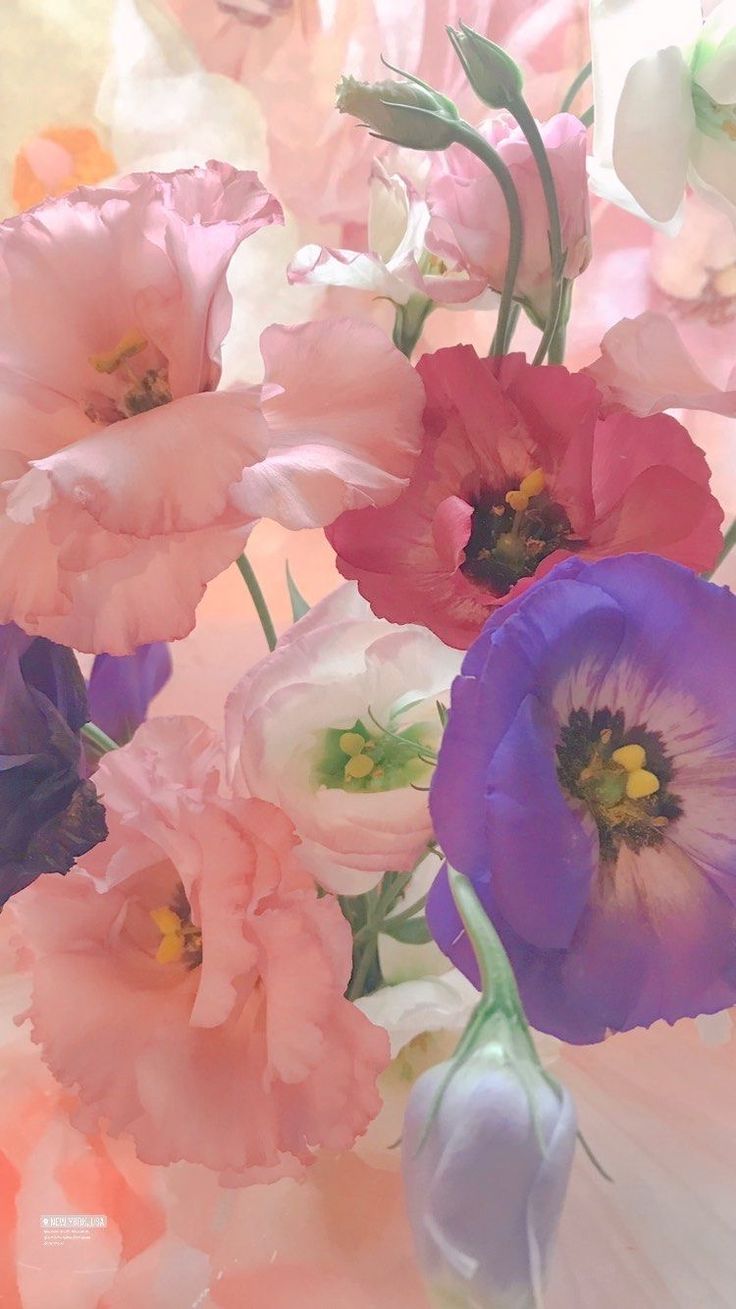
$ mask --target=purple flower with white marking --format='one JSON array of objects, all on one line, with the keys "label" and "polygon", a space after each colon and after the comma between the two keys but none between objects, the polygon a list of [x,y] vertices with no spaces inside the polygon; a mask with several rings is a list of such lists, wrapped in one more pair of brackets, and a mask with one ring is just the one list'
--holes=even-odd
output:
[{"label": "purple flower with white marking", "polygon": [[68,872],[75,860],[107,836],[103,809],[93,784],[82,777],[79,730],[89,716],[83,679],[72,652],[43,638],[31,638],[13,624],[0,626],[0,906],[44,872]]},{"label": "purple flower with white marking", "polygon": [[[643,553],[586,564],[572,559],[491,619],[469,651],[453,690],[451,710],[432,786],[431,807],[438,841],[452,864],[470,878],[510,957],[531,1025],[574,1042],[594,1042],[613,1032],[720,1010],[736,1003],[736,597],[675,564]],[[443,874],[429,896],[428,917],[434,936],[453,961],[474,980],[477,968]]]}]

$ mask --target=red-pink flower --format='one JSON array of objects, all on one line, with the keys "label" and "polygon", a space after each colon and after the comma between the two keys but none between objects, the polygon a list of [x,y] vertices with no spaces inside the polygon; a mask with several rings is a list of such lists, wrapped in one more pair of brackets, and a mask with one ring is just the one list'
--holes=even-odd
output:
[{"label": "red-pink flower", "polygon": [[592,379],[557,366],[533,367],[521,355],[481,359],[470,346],[458,346],[423,357],[418,366],[427,394],[424,446],[407,490],[389,507],[343,514],[327,531],[342,575],[355,580],[376,614],[395,622],[422,622],[449,644],[466,648],[496,606],[510,600],[572,552],[591,558],[633,551],[654,552],[703,571],[712,567],[720,549],[722,511],[709,490],[709,471],[704,456],[677,420],[663,414],[641,419],[624,412],[603,416],[601,395]]},{"label": "red-pink flower", "polygon": [[375,326],[339,320],[267,329],[262,338],[267,385],[220,389],[220,346],[230,324],[231,300],[224,277],[230,258],[243,238],[267,223],[281,221],[281,208],[253,174],[212,163],[172,174],[141,174],[125,179],[114,189],[81,189],[0,224],[0,622],[14,621],[25,630],[86,651],[124,654],[144,643],[186,636],[207,582],[238,556],[257,517],[268,514],[291,526],[324,525],[348,507],[385,503],[401,490],[417,451],[421,427],[422,388],[409,363]]},{"label": "red-pink flower", "polygon": [[[447,151],[433,156],[427,196],[432,218],[426,241],[432,251],[467,269],[471,277],[484,276],[498,292],[503,288],[508,258],[509,238],[508,213],[501,189],[488,167],[462,146],[453,146]],[[526,137],[509,116],[501,114],[482,125],[481,132],[509,168],[519,196],[523,222],[522,256],[515,291],[536,317],[543,319],[548,313],[553,282],[551,275],[548,213],[538,169]],[[586,170],[586,130],[579,119],[569,114],[559,114],[539,126],[554,178],[560,213],[563,248],[566,252],[565,277],[575,278],[585,269],[591,257],[590,227]]]},{"label": "red-pink flower", "polygon": [[85,870],[53,882],[48,895],[25,894],[17,916],[32,953],[31,1031],[56,1079],[77,1090],[84,1107],[77,1124],[90,1128],[103,1116],[111,1134],[130,1133],[142,1161],[164,1164],[183,1159],[203,1164],[234,1184],[299,1174],[318,1148],[348,1150],[381,1107],[375,1079],[389,1061],[388,1038],[343,996],[351,970],[352,937],[336,899],[318,895],[313,880],[300,863],[294,829],[279,808],[259,800],[228,797],[222,789],[220,747],[210,730],[193,718],[160,718],[141,726],[132,743],[105,757],[95,776],[107,806],[111,836]]}]

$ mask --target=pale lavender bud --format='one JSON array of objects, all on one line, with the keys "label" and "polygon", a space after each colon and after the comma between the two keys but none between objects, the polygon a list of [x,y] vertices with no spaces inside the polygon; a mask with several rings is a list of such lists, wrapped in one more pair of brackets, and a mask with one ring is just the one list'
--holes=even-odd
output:
[{"label": "pale lavender bud", "polygon": [[552,1086],[535,1062],[510,1058],[505,1042],[491,1041],[478,1047],[465,1062],[459,1063],[442,1093],[451,1064],[436,1065],[421,1076],[411,1092],[404,1123],[403,1164],[408,1210],[419,1261],[434,1304],[440,1309],[534,1309],[540,1302],[541,1288],[566,1192],[576,1139],[576,1120],[572,1100],[564,1088]]}]

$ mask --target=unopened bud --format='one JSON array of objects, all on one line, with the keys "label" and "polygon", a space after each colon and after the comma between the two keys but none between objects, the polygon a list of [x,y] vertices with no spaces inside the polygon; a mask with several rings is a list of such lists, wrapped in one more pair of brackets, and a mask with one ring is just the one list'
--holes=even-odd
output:
[{"label": "unopened bud", "polygon": [[473,89],[483,102],[493,108],[510,108],[522,97],[523,87],[522,73],[516,63],[502,48],[465,25],[461,23],[459,31],[449,28],[448,33]]},{"label": "unopened bud", "polygon": [[447,148],[454,141],[454,126],[459,120],[457,110],[451,100],[421,83],[414,81],[399,82],[390,80],[374,83],[363,83],[350,76],[341,79],[337,89],[337,107],[339,112],[350,114],[364,123],[372,133],[397,145],[415,149],[435,150]]}]

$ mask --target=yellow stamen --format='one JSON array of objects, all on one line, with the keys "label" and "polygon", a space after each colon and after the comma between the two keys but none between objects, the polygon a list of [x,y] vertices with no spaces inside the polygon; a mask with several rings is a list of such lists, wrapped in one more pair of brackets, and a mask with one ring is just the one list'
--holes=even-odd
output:
[{"label": "yellow stamen", "polygon": [[539,467],[523,479],[520,484],[520,491],[522,495],[529,499],[539,495],[544,490],[546,483],[544,471]]},{"label": "yellow stamen", "polygon": [[150,911],[150,916],[155,924],[163,935],[168,935],[182,931],[182,921],[178,915],[168,906],[162,906]]},{"label": "yellow stamen", "polygon": [[124,335],[118,344],[112,351],[89,356],[89,362],[94,369],[100,373],[111,374],[117,371],[121,363],[144,350],[148,343],[146,338],[142,334],[134,329]]},{"label": "yellow stamen", "polygon": [[156,953],[156,962],[160,964],[166,964],[179,961],[182,957],[184,950],[184,935],[174,934],[163,936]]},{"label": "yellow stamen", "polygon": [[511,490],[506,493],[505,499],[507,504],[516,512],[523,512],[528,508],[529,498],[520,490]]},{"label": "yellow stamen", "polygon": [[150,916],[162,935],[156,954],[156,962],[163,964],[175,962],[181,959],[184,949],[185,940],[182,920],[169,906],[162,906],[150,911]]},{"label": "yellow stamen", "polygon": [[629,799],[635,800],[645,798],[656,793],[660,788],[660,782],[655,774],[645,769],[640,768],[629,773],[626,784],[626,793]]},{"label": "yellow stamen", "polygon": [[358,733],[352,732],[344,732],[339,739],[339,746],[342,752],[349,756],[353,757],[358,755],[362,752],[366,745],[366,741],[364,737]]},{"label": "yellow stamen", "polygon": [[361,753],[350,758],[345,766],[345,777],[352,779],[362,779],[368,777],[372,772],[375,766],[374,762],[368,755]]},{"label": "yellow stamen", "polygon": [[644,769],[646,762],[646,752],[640,744],[630,744],[621,747],[614,751],[612,755],[613,761],[623,767],[627,773],[631,774]]}]

